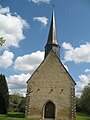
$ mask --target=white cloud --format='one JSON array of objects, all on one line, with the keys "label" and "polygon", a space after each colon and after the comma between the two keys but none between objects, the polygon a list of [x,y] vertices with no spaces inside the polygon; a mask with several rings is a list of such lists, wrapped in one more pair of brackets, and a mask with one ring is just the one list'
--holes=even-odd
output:
[{"label": "white cloud", "polygon": [[29,27],[28,23],[18,15],[13,15],[10,13],[10,9],[11,8],[7,7],[4,8],[0,6],[0,37],[4,37],[5,40],[6,38],[6,40],[2,47],[0,47],[0,51],[2,49],[7,49],[12,46],[14,47],[18,47],[19,46],[19,42],[25,38],[24,34],[23,33],[24,28],[25,28]]},{"label": "white cloud", "polygon": [[85,73],[90,72],[90,69],[86,69],[85,72],[87,72]]},{"label": "white cloud", "polygon": [[33,20],[35,20],[41,23],[43,27],[44,26],[45,27],[48,23],[48,18],[44,17],[34,17]]},{"label": "white cloud", "polygon": [[35,3],[35,4],[44,3],[49,4],[51,0],[29,0],[31,3],[31,1]]},{"label": "white cloud", "polygon": [[90,74],[86,74],[88,75],[80,75],[79,77],[79,81],[76,82],[77,86],[76,84],[76,96],[80,97],[85,86],[87,86],[90,82]]},{"label": "white cloud", "polygon": [[8,7],[2,8],[2,6],[0,6],[0,14],[10,14],[10,8]]},{"label": "white cloud", "polygon": [[70,43],[66,43],[65,41],[62,45],[62,47],[66,50],[72,50],[73,48]]},{"label": "white cloud", "polygon": [[7,77],[7,81],[9,89],[10,94],[16,93],[20,93],[24,95],[25,97],[27,84],[26,83],[28,79],[29,79],[31,75],[29,74],[21,74],[19,75],[11,75],[8,79]]},{"label": "white cloud", "polygon": [[90,62],[90,43],[86,43],[82,45],[78,46],[80,47],[73,48],[71,44],[69,43],[64,42],[62,45],[62,47],[66,50],[65,53],[64,60],[67,61],[74,61],[75,63],[86,62],[86,63]]},{"label": "white cloud", "polygon": [[8,51],[4,51],[2,55],[1,57],[0,55],[0,68],[6,68],[13,64],[13,60],[14,54],[13,53]]},{"label": "white cloud", "polygon": [[19,70],[23,72],[27,72],[31,73],[37,68],[44,58],[44,52],[36,51],[38,52],[33,52],[33,53],[18,57],[17,58],[15,61],[14,68],[14,69]]},{"label": "white cloud", "polygon": [[9,89],[9,94],[12,95],[10,94],[18,93],[23,96],[26,97],[26,94],[27,88],[23,88],[25,89],[21,88],[23,89],[16,88],[18,89]]}]

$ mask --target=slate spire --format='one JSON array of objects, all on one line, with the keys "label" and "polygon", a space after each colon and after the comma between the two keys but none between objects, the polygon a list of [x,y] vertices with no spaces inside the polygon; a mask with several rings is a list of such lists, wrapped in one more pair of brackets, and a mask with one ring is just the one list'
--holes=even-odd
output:
[{"label": "slate spire", "polygon": [[50,28],[48,38],[47,43],[45,47],[45,58],[46,58],[50,51],[53,50],[56,54],[58,57],[59,59],[60,55],[60,48],[57,37],[56,30],[55,18],[54,9],[52,11],[52,16]]}]

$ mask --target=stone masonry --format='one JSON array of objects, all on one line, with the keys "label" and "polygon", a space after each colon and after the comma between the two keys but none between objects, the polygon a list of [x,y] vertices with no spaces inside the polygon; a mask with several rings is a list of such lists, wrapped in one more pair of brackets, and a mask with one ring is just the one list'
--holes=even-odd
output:
[{"label": "stone masonry", "polygon": [[75,93],[74,86],[75,88],[75,83],[72,78],[62,64],[58,58],[52,50],[49,55],[47,57],[41,64],[28,81],[27,92],[26,110],[26,117],[32,117],[30,118],[36,117],[34,118],[44,119],[44,111],[45,105],[48,101],[52,101],[55,105],[55,119],[58,120],[75,120]]}]

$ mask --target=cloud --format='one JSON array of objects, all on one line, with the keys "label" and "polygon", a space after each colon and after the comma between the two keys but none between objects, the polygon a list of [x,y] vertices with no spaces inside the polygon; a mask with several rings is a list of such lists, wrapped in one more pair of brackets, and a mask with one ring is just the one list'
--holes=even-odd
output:
[{"label": "cloud", "polygon": [[16,70],[18,70],[26,73],[27,72],[31,73],[37,68],[44,58],[44,52],[36,51],[37,52],[33,52],[33,53],[18,57],[17,58],[15,61],[14,68]]},{"label": "cloud", "polygon": [[0,14],[10,14],[10,8],[8,7],[2,8],[1,4],[0,7]]},{"label": "cloud", "polygon": [[35,3],[35,4],[44,3],[49,4],[51,0],[29,0],[31,3],[31,1]]},{"label": "cloud", "polygon": [[85,73],[90,72],[90,69],[86,69],[85,72],[87,72]]},{"label": "cloud", "polygon": [[88,63],[90,62],[90,43],[86,43],[82,45],[79,45],[81,46],[74,48],[75,47],[71,47],[73,46],[69,43],[64,42],[62,45],[62,46],[65,50],[65,54],[64,59],[66,61],[74,61],[75,63],[79,63],[83,62]]},{"label": "cloud", "polygon": [[13,60],[14,54],[13,53],[8,51],[4,51],[2,55],[1,57],[0,55],[0,68],[6,68],[13,64]]},{"label": "cloud", "polygon": [[45,27],[48,23],[48,18],[44,17],[34,17],[33,20],[40,22],[42,25],[43,26]]},{"label": "cloud", "polygon": [[65,41],[62,45],[62,47],[66,50],[72,50],[73,48],[70,43],[66,43]]},{"label": "cloud", "polygon": [[17,93],[23,94],[25,97],[27,84],[26,83],[28,79],[29,79],[31,75],[29,73],[27,74],[13,75],[12,75],[8,78],[6,78],[7,80],[8,85],[10,94]]},{"label": "cloud", "polygon": [[25,38],[24,33],[23,35],[23,31],[24,29],[29,27],[28,23],[18,15],[13,15],[10,13],[10,9],[11,8],[7,7],[4,8],[0,6],[0,37],[4,37],[5,40],[6,38],[6,40],[2,47],[0,47],[0,51],[2,49],[7,49],[11,47],[11,46],[15,47],[19,47],[19,42]]},{"label": "cloud", "polygon": [[79,81],[76,82],[77,86],[76,84],[76,96],[80,97],[85,86],[87,86],[90,82],[90,74],[86,74],[88,75],[80,75],[79,77]]}]

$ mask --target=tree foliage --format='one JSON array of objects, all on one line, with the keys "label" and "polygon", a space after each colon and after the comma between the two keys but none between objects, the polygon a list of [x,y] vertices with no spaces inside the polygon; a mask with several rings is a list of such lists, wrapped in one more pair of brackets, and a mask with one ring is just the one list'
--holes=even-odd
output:
[{"label": "tree foliage", "polygon": [[89,85],[85,87],[81,96],[80,103],[81,103],[80,107],[81,105],[81,109],[84,113],[84,111],[89,114],[90,114],[90,86]]},{"label": "tree foliage", "polygon": [[5,75],[0,74],[0,114],[6,114],[8,109],[9,101],[8,87],[7,84],[5,77]]},{"label": "tree foliage", "polygon": [[81,112],[80,102],[80,98],[76,97],[76,112]]},{"label": "tree foliage", "polygon": [[85,87],[80,98],[76,98],[76,108],[77,112],[81,112],[85,113],[90,114],[90,85],[89,85]]},{"label": "tree foliage", "polygon": [[25,110],[25,99],[22,95],[18,93],[15,93],[9,96],[9,111],[14,112],[24,112]]},{"label": "tree foliage", "polygon": [[26,104],[25,99],[23,96],[19,105],[19,112],[25,112],[25,102]]}]

